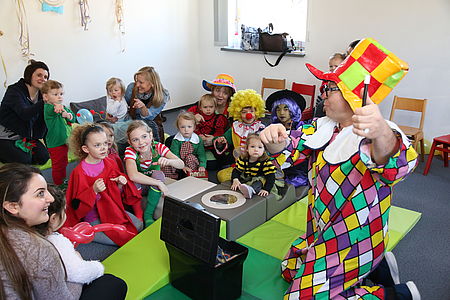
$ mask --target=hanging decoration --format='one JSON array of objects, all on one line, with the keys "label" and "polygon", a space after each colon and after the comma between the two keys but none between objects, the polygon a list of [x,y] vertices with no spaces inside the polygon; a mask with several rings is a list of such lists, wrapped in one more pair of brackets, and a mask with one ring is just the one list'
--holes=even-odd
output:
[{"label": "hanging decoration", "polygon": [[120,37],[120,44],[121,52],[124,52],[125,50],[125,44],[124,40],[125,30],[123,16],[123,0],[116,0],[115,10],[116,16],[116,23],[117,21]]},{"label": "hanging decoration", "polygon": [[88,0],[80,0],[79,3],[80,7],[81,21],[81,25],[84,29],[86,32],[88,29],[88,23],[90,23],[91,19],[90,15],[89,14],[89,7]]},{"label": "hanging decoration", "polygon": [[66,0],[38,0],[41,2],[42,6],[42,11],[45,12],[54,12],[59,14],[63,14],[63,5],[65,1]]},{"label": "hanging decoration", "polygon": [[28,60],[34,55],[30,52],[29,37],[29,32],[28,25],[25,8],[24,4],[24,0],[16,0],[17,4],[17,15],[19,23],[20,28],[19,29],[20,33],[19,38],[19,43],[21,47],[22,56]]},{"label": "hanging decoration", "polygon": [[[7,78],[8,76],[5,62],[2,54],[0,50],[0,57],[2,64],[3,70],[5,75],[5,79],[4,84],[3,84],[6,89],[7,85]],[[3,31],[0,30],[0,36],[1,38],[4,34]]]}]

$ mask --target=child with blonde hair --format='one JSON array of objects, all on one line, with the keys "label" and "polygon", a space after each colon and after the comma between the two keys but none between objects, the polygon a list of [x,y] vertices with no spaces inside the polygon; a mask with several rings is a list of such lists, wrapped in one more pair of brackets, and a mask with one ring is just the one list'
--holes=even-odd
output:
[{"label": "child with blonde hair", "polygon": [[125,151],[125,167],[129,178],[141,188],[141,184],[149,186],[144,213],[144,218],[145,226],[151,225],[154,221],[154,213],[162,193],[165,194],[169,191],[164,183],[165,178],[164,174],[160,169],[162,167],[171,166],[177,169],[183,169],[185,165],[181,159],[171,152],[169,148],[161,143],[154,141],[152,131],[146,123],[140,120],[136,120],[130,123],[127,131],[128,141],[130,145]]},{"label": "child with blonde hair", "polygon": [[264,146],[258,134],[250,134],[247,138],[246,151],[240,155],[232,172],[232,182],[231,189],[235,190],[239,189],[246,198],[251,198],[256,194],[260,196],[267,196],[270,194],[277,194],[277,190],[275,184],[275,178],[276,168],[267,154]]},{"label": "child with blonde hair", "polygon": [[112,123],[115,123],[119,121],[123,121],[127,115],[128,109],[128,105],[125,99],[125,86],[122,80],[118,78],[112,77],[106,83],[107,98],[106,115],[106,120]]},{"label": "child with blonde hair", "polygon": [[63,84],[53,80],[48,80],[42,85],[41,92],[45,103],[44,106],[44,119],[48,130],[45,139],[52,163],[52,176],[54,184],[58,185],[62,185],[66,177],[66,168],[68,164],[68,151],[67,140],[70,135],[72,122],[76,122],[75,115],[68,107],[64,106],[62,112],[60,113],[55,112],[55,105],[61,105],[64,99],[63,96],[64,95]]},{"label": "child with blonde hair", "polygon": [[173,139],[170,149],[174,154],[182,159],[185,163],[183,170],[188,176],[192,171],[197,171],[204,173],[206,169],[206,155],[204,145],[202,139],[194,132],[196,129],[196,120],[194,115],[190,112],[183,111],[177,116],[176,125],[178,129],[178,132]]},{"label": "child with blonde hair", "polygon": [[[67,199],[67,219],[64,225],[70,227],[82,221],[95,225],[102,223],[108,223],[124,225],[131,234],[122,234],[112,231],[96,234],[94,241],[105,244],[121,246],[130,240],[142,227],[142,222],[138,219],[142,217],[142,210],[140,205],[141,195],[134,184],[119,169],[115,161],[108,158],[108,141],[105,131],[101,126],[90,123],[86,123],[74,128],[70,140],[70,146],[73,153],[80,161],[71,174],[66,195]],[[126,211],[123,205],[129,205],[133,208],[135,215]]]}]

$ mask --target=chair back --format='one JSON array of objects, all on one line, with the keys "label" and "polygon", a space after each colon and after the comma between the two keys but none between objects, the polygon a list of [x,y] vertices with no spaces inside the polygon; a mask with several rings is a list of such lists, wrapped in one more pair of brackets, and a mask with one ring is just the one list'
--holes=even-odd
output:
[{"label": "chair back", "polygon": [[286,88],[286,79],[275,79],[267,78],[263,77],[262,79],[261,92],[261,96],[264,100],[264,89],[269,89],[282,90]]},{"label": "chair back", "polygon": [[308,98],[310,98],[309,104],[302,113],[302,119],[300,120],[307,120],[312,118],[314,113],[314,106],[315,96],[316,86],[314,85],[303,84],[294,82],[292,84],[292,91],[294,91],[302,95],[308,97],[305,97],[306,102],[308,103]]},{"label": "chair back", "polygon": [[421,113],[420,121],[418,127],[414,127],[421,131],[423,130],[424,118],[426,110],[427,99],[419,99],[402,97],[394,96],[394,98],[390,116],[389,120],[393,121],[395,112],[397,110],[412,111]]}]

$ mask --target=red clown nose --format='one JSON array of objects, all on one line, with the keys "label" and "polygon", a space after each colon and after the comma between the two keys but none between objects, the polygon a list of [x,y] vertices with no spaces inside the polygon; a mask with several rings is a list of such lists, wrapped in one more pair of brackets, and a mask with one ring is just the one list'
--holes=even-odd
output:
[{"label": "red clown nose", "polygon": [[246,117],[247,120],[251,120],[253,118],[253,114],[251,113],[247,113],[245,117]]}]

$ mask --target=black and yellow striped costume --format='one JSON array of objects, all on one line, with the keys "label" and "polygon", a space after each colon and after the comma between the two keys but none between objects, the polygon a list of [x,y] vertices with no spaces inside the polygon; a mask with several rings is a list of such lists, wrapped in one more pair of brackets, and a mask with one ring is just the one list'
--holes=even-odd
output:
[{"label": "black and yellow striped costume", "polygon": [[246,183],[252,181],[257,177],[261,177],[263,183],[263,189],[269,192],[271,191],[273,187],[275,182],[275,178],[276,168],[273,164],[271,160],[251,162],[247,159],[238,158],[236,165],[232,172],[232,179],[238,178],[241,183]]}]

